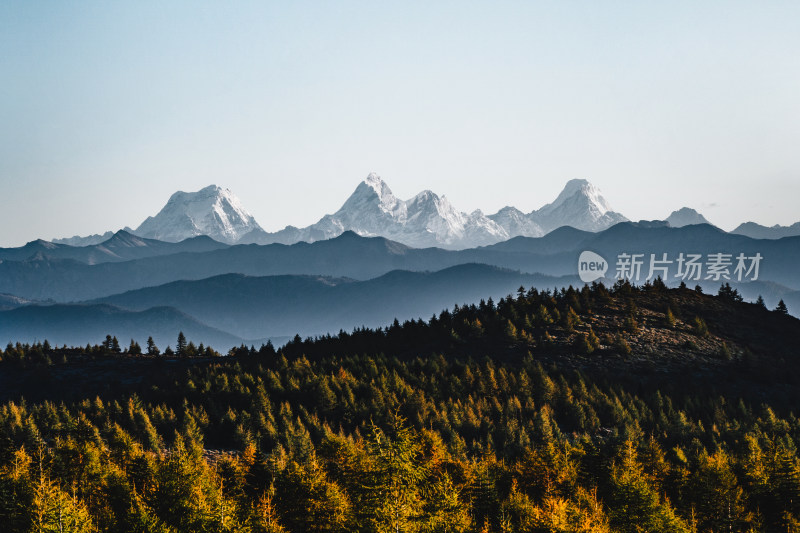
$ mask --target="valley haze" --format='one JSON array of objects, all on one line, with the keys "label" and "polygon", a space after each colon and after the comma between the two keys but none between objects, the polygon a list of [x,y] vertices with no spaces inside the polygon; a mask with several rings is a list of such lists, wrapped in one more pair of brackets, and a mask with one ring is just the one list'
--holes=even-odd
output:
[{"label": "valley haze", "polygon": [[[588,180],[569,180],[555,200],[528,214],[510,206],[492,214],[461,212],[445,198],[427,189],[405,201],[396,197],[386,182],[373,173],[360,182],[339,209],[309,226],[266,233],[233,192],[213,184],[195,192],[174,192],[161,210],[135,227],[93,236],[33,241],[21,247],[0,249],[0,340],[33,342],[47,338],[56,344],[97,342],[104,330],[122,339],[140,338],[149,330],[159,344],[171,344],[180,330],[207,344],[259,344],[271,338],[277,345],[295,335],[316,336],[359,327],[379,327],[395,320],[424,319],[456,304],[469,304],[483,298],[500,298],[524,286],[546,289],[583,284],[578,275],[578,258],[588,253],[609,263],[590,279],[613,285],[616,256],[630,252],[678,257],[683,252],[764,257],[757,280],[726,279],[750,302],[761,296],[771,308],[783,299],[792,313],[800,313],[800,283],[795,265],[800,264],[800,236],[790,228],[766,228],[746,224],[729,233],[711,225],[701,213],[689,208],[677,209],[664,220],[630,222]],[[720,280],[699,279],[697,283],[711,293],[719,288]],[[674,287],[680,280],[666,279]]]}]

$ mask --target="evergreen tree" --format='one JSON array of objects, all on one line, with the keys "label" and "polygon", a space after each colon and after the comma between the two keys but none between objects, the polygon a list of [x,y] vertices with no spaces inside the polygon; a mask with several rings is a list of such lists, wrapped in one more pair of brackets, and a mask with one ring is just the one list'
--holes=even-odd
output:
[{"label": "evergreen tree", "polygon": [[176,347],[176,354],[180,356],[186,355],[187,341],[185,335],[181,330],[178,335]]},{"label": "evergreen tree", "polygon": [[718,292],[718,297],[733,302],[742,302],[743,300],[737,289],[731,287],[730,283],[726,282],[720,288]]},{"label": "evergreen tree", "polygon": [[44,533],[49,532],[57,533],[70,532],[90,532],[95,530],[89,511],[83,504],[64,491],[42,473],[34,487],[30,513],[31,519],[31,530]]},{"label": "evergreen tree", "polygon": [[788,308],[782,298],[777,305],[775,309],[775,311],[781,314],[787,315],[788,313]]},{"label": "evergreen tree", "polygon": [[154,341],[152,336],[149,336],[147,342],[147,354],[152,356],[156,356],[160,354],[160,350],[159,349],[156,345]]},{"label": "evergreen tree", "polygon": [[[352,512],[351,505],[346,495],[337,484],[329,480],[317,460],[313,459],[303,466],[293,461],[277,476],[276,487],[279,497],[277,504],[282,523],[286,525],[289,531],[326,532],[340,532],[351,531],[353,527],[347,527],[352,520]],[[301,508],[303,512],[296,512]]]},{"label": "evergreen tree", "polygon": [[669,502],[662,500],[657,490],[653,488],[651,483],[638,461],[637,453],[634,442],[626,441],[621,449],[611,474],[612,492],[612,527],[624,532],[657,531],[684,532],[689,533],[690,529],[675,513]]},{"label": "evergreen tree", "polygon": [[407,427],[403,418],[395,414],[390,436],[373,424],[370,430],[369,450],[374,463],[365,479],[365,486],[368,490],[364,517],[371,530],[390,532],[407,531],[419,518],[422,505],[422,483],[427,474],[427,469],[421,460],[422,449],[414,432]]},{"label": "evergreen tree", "polygon": [[110,353],[112,350],[113,341],[111,335],[106,335],[105,339],[102,344],[102,346],[106,353]]},{"label": "evergreen tree", "polygon": [[667,327],[671,329],[675,327],[676,321],[676,319],[674,313],[673,313],[671,308],[667,308],[667,310],[665,314],[665,320]]},{"label": "evergreen tree", "polygon": [[694,319],[694,325],[693,329],[695,334],[700,337],[707,337],[709,334],[709,330],[705,320],[697,316]]}]

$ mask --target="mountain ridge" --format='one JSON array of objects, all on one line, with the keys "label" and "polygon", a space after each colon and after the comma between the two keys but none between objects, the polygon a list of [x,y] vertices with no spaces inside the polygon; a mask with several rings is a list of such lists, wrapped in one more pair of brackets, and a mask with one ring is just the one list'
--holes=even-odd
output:
[{"label": "mountain ridge", "polygon": [[17,248],[0,248],[0,260],[22,261],[40,257],[55,259],[69,259],[91,265],[108,262],[119,262],[161,255],[169,255],[182,252],[196,252],[209,251],[229,246],[214,240],[206,235],[197,235],[175,243],[140,237],[125,230],[119,230],[101,243],[83,246],[75,246],[37,239]]},{"label": "mountain ridge", "polygon": [[744,235],[752,238],[771,239],[780,239],[786,237],[800,236],[800,221],[788,226],[774,225],[769,227],[753,222],[746,222],[741,224],[730,233]]},{"label": "mountain ridge", "polygon": [[[614,210],[598,188],[585,179],[570,179],[555,200],[527,213],[509,205],[488,216],[478,209],[468,213],[456,209],[445,195],[440,196],[427,188],[406,201],[397,198],[384,180],[373,172],[360,182],[337,211],[323,216],[315,223],[301,228],[289,225],[275,232],[266,232],[231,191],[213,184],[195,192],[176,191],[157,215],[148,217],[135,229],[126,227],[124,231],[139,237],[176,243],[192,237],[205,235],[224,244],[290,244],[330,239],[350,230],[365,237],[380,236],[416,248],[438,247],[451,250],[461,250],[494,244],[518,237],[541,237],[563,226],[594,232],[602,231],[629,219]],[[757,238],[771,239],[800,235],[800,222],[793,225],[767,227],[748,221],[729,233]],[[41,247],[66,246],[88,247],[101,245],[116,234],[107,232],[102,235],[33,241]],[[663,222],[674,227],[697,224],[709,224],[708,220],[694,209],[684,207],[672,212]],[[74,257],[82,254],[61,252],[60,256]]]},{"label": "mountain ridge", "polygon": [[[0,292],[32,300],[80,301],[183,279],[194,280],[232,272],[258,276],[288,274],[324,275],[362,280],[374,278],[392,270],[433,271],[464,263],[482,263],[525,272],[559,276],[576,273],[578,257],[584,250],[591,250],[608,260],[614,269],[617,254],[636,252],[645,256],[667,254],[674,261],[680,253],[718,253],[754,255],[760,253],[763,258],[759,280],[775,282],[793,290],[800,289],[795,266],[800,263],[800,237],[789,237],[777,240],[756,240],[745,236],[729,234],[711,225],[694,225],[678,228],[659,225],[625,222],[596,233],[562,227],[544,237],[521,237],[488,246],[456,251],[439,248],[413,248],[382,237],[362,237],[352,232],[345,232],[333,239],[309,243],[257,245],[237,245],[204,252],[186,252],[90,265],[70,259],[53,259],[44,254],[21,261],[0,261]],[[673,263],[673,277],[677,265]]]},{"label": "mountain ridge", "polygon": [[331,238],[349,229],[362,236],[381,236],[415,247],[438,247],[457,250],[489,245],[518,236],[539,237],[563,225],[570,225],[580,229],[599,231],[628,219],[614,211],[598,189],[584,179],[569,180],[555,201],[527,214],[509,205],[492,215],[485,215],[480,209],[469,213],[458,211],[446,198],[426,189],[408,200],[399,200],[387,185],[376,173],[370,173],[336,212],[322,217],[318,222],[304,228],[290,226],[273,233],[255,230],[244,237],[242,243],[268,244],[278,242],[287,244],[299,241],[311,242]]}]

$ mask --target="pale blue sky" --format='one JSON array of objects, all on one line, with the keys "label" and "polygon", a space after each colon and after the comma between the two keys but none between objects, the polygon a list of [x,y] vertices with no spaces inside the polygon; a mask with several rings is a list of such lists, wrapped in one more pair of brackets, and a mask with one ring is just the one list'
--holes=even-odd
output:
[{"label": "pale blue sky", "polygon": [[447,196],[460,210],[493,212],[509,203],[527,212],[552,200],[569,178],[586,178],[598,186],[616,209],[632,219],[661,218],[683,205],[693,206],[726,230],[745,220],[785,225],[800,219],[800,2],[290,2],[11,2],[0,3],[0,246],[19,245],[29,240],[100,232],[134,225],[160,209],[174,190],[197,190],[213,182],[232,189],[266,230],[306,225],[337,209],[368,172],[379,172],[399,197],[407,198],[426,188]]}]

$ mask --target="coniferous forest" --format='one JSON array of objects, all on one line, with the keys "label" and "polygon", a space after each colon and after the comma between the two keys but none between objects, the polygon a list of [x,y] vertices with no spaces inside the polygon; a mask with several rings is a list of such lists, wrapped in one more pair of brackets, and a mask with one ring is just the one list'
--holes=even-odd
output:
[{"label": "coniferous forest", "polygon": [[181,336],[174,349],[109,337],[95,346],[72,348],[40,344],[7,346],[0,355],[0,527],[3,531],[204,532],[661,532],[800,531],[800,421],[795,414],[800,396],[800,320],[758,304],[747,303],[728,285],[712,296],[687,287],[668,289],[658,280],[639,288],[624,283],[542,291],[523,288],[503,299],[453,307],[429,318],[290,342],[282,348],[238,346],[222,353]]}]

